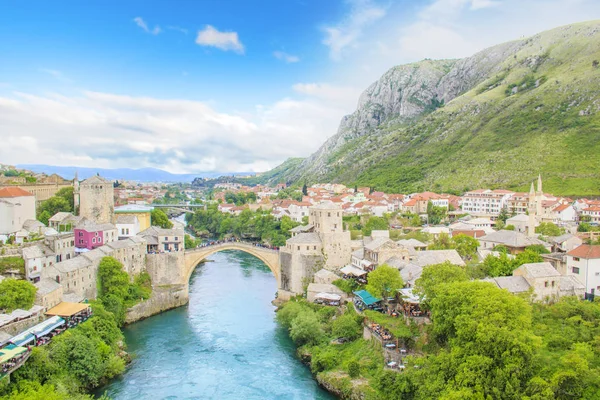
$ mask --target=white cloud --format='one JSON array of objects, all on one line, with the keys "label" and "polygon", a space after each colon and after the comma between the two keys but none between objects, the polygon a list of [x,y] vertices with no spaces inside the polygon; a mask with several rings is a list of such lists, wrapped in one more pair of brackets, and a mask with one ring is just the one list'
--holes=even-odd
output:
[{"label": "white cloud", "polygon": [[226,52],[230,50],[243,55],[245,49],[238,36],[238,32],[228,31],[220,31],[212,26],[207,24],[203,30],[199,31],[196,40],[197,45],[215,47]]},{"label": "white cloud", "polygon": [[274,57],[287,63],[295,63],[300,61],[300,57],[293,55],[280,51],[276,51],[272,53]]},{"label": "white cloud", "polygon": [[349,111],[355,109],[359,96],[364,89],[364,88],[345,86],[338,86],[326,83],[298,83],[292,86],[295,92],[330,102],[330,104],[335,104],[337,107],[345,109]]},{"label": "white cloud", "polygon": [[16,92],[10,97],[0,97],[0,131],[4,132],[3,139],[5,145],[0,147],[0,159],[8,163],[37,163],[107,167],[129,167],[152,166],[175,172],[217,171],[222,172],[247,171],[261,171],[275,166],[286,158],[304,156],[313,152],[336,130],[341,117],[350,110],[337,105],[331,100],[342,96],[344,90],[329,86],[298,85],[295,89],[307,97],[301,100],[286,98],[269,105],[259,106],[249,115],[222,113],[204,102],[174,99],[168,100],[145,97],[136,97],[87,91],[75,96],[65,96],[54,94],[42,96]]},{"label": "white cloud", "polygon": [[136,25],[139,27],[147,33],[155,35],[159,34],[161,32],[161,28],[157,25],[152,29],[149,28],[147,24],[143,19],[142,17],[137,17],[132,20],[136,23]]},{"label": "white cloud", "polygon": [[50,75],[61,82],[68,83],[72,82],[72,80],[68,78],[60,71],[52,69],[42,68],[38,70],[44,73]]},{"label": "white cloud", "polygon": [[167,29],[175,31],[182,33],[186,35],[188,34],[188,30],[187,29],[176,26],[166,26]]},{"label": "white cloud", "polygon": [[365,28],[385,16],[386,10],[369,0],[350,0],[351,10],[344,20],[333,26],[325,26],[323,29],[327,36],[323,39],[323,43],[330,48],[330,59],[338,61],[342,58],[344,50],[348,47],[354,46],[363,33]]}]

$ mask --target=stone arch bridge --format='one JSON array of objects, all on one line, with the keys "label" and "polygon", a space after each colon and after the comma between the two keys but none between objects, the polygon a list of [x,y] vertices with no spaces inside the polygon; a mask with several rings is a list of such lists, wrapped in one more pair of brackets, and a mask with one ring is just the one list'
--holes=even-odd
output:
[{"label": "stone arch bridge", "polygon": [[226,250],[237,250],[245,252],[256,257],[265,263],[273,273],[277,281],[278,289],[280,285],[280,264],[279,251],[259,246],[244,242],[226,242],[218,244],[185,250],[185,266],[183,276],[184,282],[188,282],[196,266],[203,260],[215,253]]}]

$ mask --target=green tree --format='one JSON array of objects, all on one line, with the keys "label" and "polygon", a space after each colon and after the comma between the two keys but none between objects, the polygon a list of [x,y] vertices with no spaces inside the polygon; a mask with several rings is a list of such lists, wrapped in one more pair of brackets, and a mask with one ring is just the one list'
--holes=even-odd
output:
[{"label": "green tree", "polygon": [[362,326],[353,315],[346,313],[333,321],[332,332],[336,337],[341,338],[345,338],[350,340],[354,340],[361,336],[362,332]]},{"label": "green tree", "polygon": [[292,321],[290,329],[290,338],[299,346],[307,344],[317,344],[322,338],[324,333],[320,323],[315,313],[311,311],[306,311],[301,313]]},{"label": "green tree", "polygon": [[129,275],[123,270],[123,266],[119,261],[112,257],[107,257],[102,258],[99,264],[98,271],[99,291],[99,295],[101,298],[109,295],[113,295],[120,299],[124,299],[127,296],[129,283]]},{"label": "green tree", "polygon": [[443,263],[426,266],[423,270],[421,276],[415,281],[414,292],[428,303],[435,299],[437,288],[441,285],[457,282],[467,281],[468,279],[466,272],[464,268],[450,263],[447,261]]},{"label": "green tree", "polygon": [[57,197],[59,197],[65,199],[69,204],[70,210],[72,211],[75,209],[74,204],[74,188],[71,186],[67,186],[69,187],[62,188],[57,191],[55,195]]},{"label": "green tree", "polygon": [[536,245],[531,245],[525,248],[528,250],[534,252],[538,254],[549,254],[550,252],[544,245],[540,244],[534,244]]},{"label": "green tree", "polygon": [[43,210],[42,212],[38,214],[37,219],[45,225],[48,226],[49,224],[49,220],[52,216],[49,212],[48,210]]},{"label": "green tree", "polygon": [[462,234],[460,234],[453,237],[452,240],[454,243],[454,247],[459,254],[463,259],[471,259],[477,254],[477,249],[480,245],[478,240],[472,237]]},{"label": "green tree", "polygon": [[38,217],[41,216],[44,212],[52,216],[59,212],[69,212],[73,211],[71,206],[69,202],[64,197],[54,196],[41,203],[37,210]]},{"label": "green tree", "polygon": [[151,212],[151,224],[154,226],[158,226],[165,229],[170,229],[173,227],[173,223],[169,220],[167,214],[166,216],[165,212],[160,209],[156,208],[154,208]]},{"label": "green tree", "polygon": [[184,239],[184,245],[186,249],[191,249],[196,247],[197,245],[197,241],[188,234],[185,234]]},{"label": "green tree", "polygon": [[370,216],[362,230],[364,236],[370,236],[373,230],[389,230],[389,225],[386,219],[382,217]]},{"label": "green tree", "polygon": [[563,234],[564,233],[564,229],[559,228],[558,226],[550,222],[542,222],[539,226],[535,228],[535,232],[540,234],[544,236],[559,236]]},{"label": "green tree", "polygon": [[428,223],[435,225],[440,224],[446,217],[447,213],[447,209],[444,207],[434,206],[430,200],[427,205],[427,209]]},{"label": "green tree", "polygon": [[53,351],[52,356],[58,364],[62,366],[67,374],[72,377],[77,379],[84,387],[89,388],[94,387],[99,384],[103,376],[105,363],[101,354],[101,342],[97,342],[87,337],[76,332],[67,331],[53,339]]},{"label": "green tree", "polygon": [[510,218],[510,215],[509,215],[506,207],[503,207],[500,212],[498,216],[497,221],[501,221],[504,224],[506,224],[507,219]]},{"label": "green tree", "polygon": [[453,249],[457,246],[449,235],[445,233],[440,233],[427,248],[429,250],[444,250]]},{"label": "green tree", "polygon": [[37,288],[27,280],[4,279],[0,284],[0,309],[4,310],[4,313],[9,313],[16,309],[22,309],[29,310],[33,305]]},{"label": "green tree", "polygon": [[308,196],[308,190],[306,182],[305,182],[302,187],[302,192],[304,196]]},{"label": "green tree", "polygon": [[366,289],[370,294],[378,298],[387,299],[387,297],[395,295],[397,290],[403,288],[404,284],[399,271],[397,269],[385,264],[379,266],[373,271],[368,274],[368,282]]}]

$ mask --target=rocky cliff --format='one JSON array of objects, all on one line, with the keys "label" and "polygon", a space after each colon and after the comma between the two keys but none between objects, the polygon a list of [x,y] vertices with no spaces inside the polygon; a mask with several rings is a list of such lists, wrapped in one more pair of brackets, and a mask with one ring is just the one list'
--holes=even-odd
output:
[{"label": "rocky cliff", "polygon": [[[360,97],[356,111],[342,119],[337,133],[326,141],[318,151],[300,163],[264,174],[267,181],[328,181],[375,186],[382,189],[404,191],[426,189],[462,190],[467,187],[483,185],[492,186],[521,187],[541,171],[549,178],[550,188],[568,194],[587,194],[592,188],[576,182],[572,187],[552,186],[567,176],[577,179],[587,179],[586,170],[599,160],[592,150],[597,149],[598,135],[595,123],[598,100],[596,90],[600,88],[598,61],[600,57],[600,22],[589,22],[562,27],[525,39],[494,46],[465,59],[455,60],[428,60],[392,68],[366,89]],[[554,156],[570,156],[560,149],[566,134],[574,135],[577,149],[590,157],[577,157],[575,169],[565,169],[573,164],[557,163],[535,148],[544,147]],[[493,143],[506,144],[504,154],[499,154]],[[460,169],[466,163],[468,173]],[[598,191],[597,181],[592,186]]]}]

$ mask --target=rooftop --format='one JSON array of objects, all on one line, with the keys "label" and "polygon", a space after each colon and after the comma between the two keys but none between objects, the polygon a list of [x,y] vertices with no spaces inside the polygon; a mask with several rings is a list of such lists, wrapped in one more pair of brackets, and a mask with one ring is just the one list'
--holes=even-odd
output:
[{"label": "rooftop", "polygon": [[590,245],[584,244],[568,252],[567,255],[581,258],[590,259],[600,259],[600,245]]},{"label": "rooftop", "polygon": [[560,276],[560,273],[548,262],[541,262],[537,263],[530,263],[524,264],[517,268],[517,270],[523,270],[527,272],[527,274],[533,277],[538,278],[557,276]]},{"label": "rooftop", "polygon": [[321,244],[321,240],[318,234],[316,233],[300,233],[287,240],[288,245],[289,244]]},{"label": "rooftop", "polygon": [[19,197],[30,196],[34,196],[33,194],[19,187],[6,187],[2,189],[0,189],[0,198],[10,198]]}]

